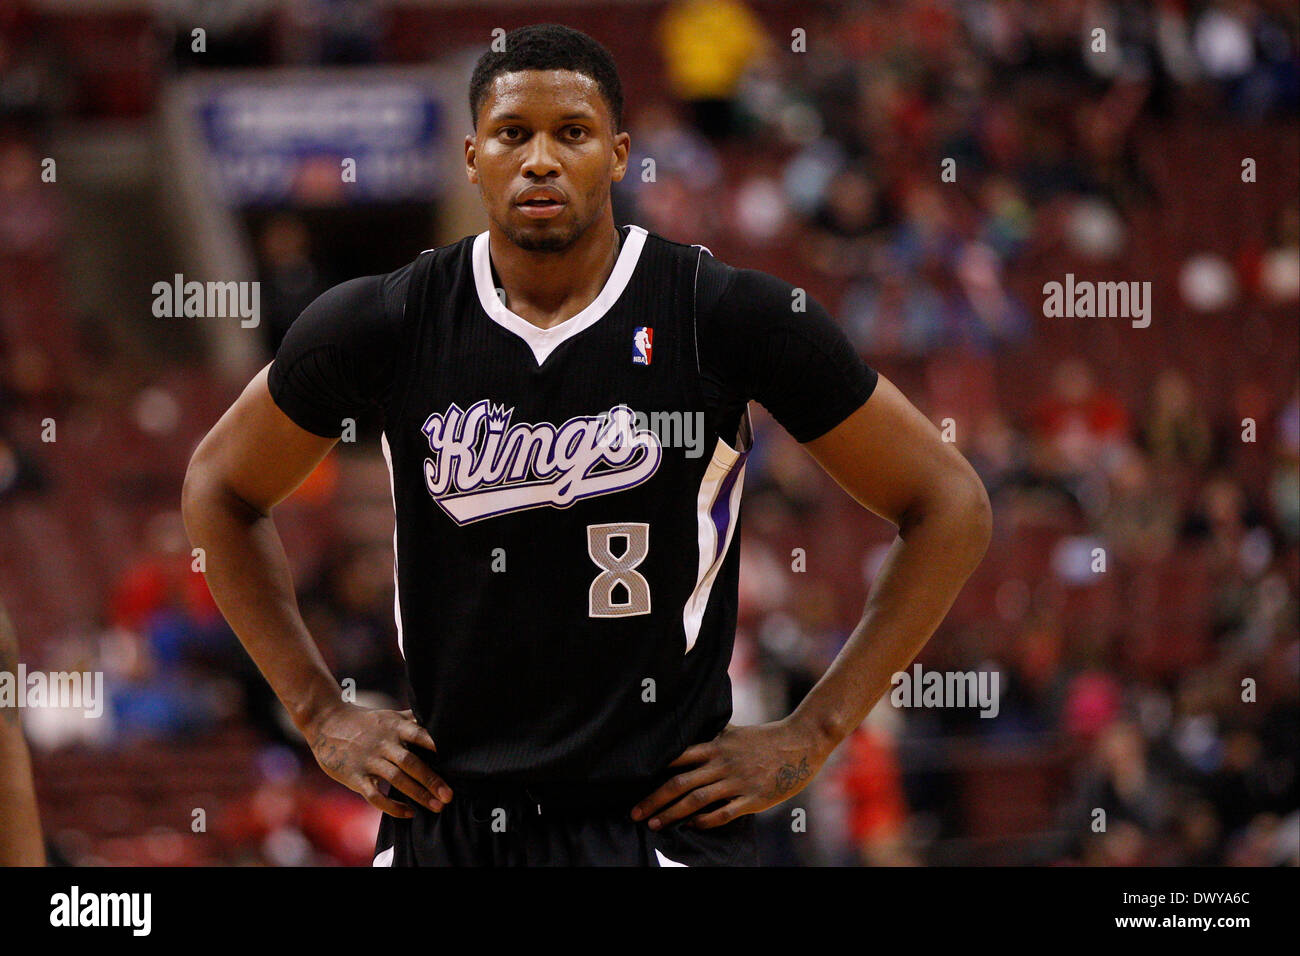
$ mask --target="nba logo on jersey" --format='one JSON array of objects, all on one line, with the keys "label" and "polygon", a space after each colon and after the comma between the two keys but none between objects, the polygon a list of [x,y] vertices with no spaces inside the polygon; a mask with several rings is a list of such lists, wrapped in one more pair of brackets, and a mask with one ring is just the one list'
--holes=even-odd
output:
[{"label": "nba logo on jersey", "polygon": [[649,365],[652,359],[652,347],[653,329],[649,327],[637,327],[634,332],[632,360],[634,364]]}]

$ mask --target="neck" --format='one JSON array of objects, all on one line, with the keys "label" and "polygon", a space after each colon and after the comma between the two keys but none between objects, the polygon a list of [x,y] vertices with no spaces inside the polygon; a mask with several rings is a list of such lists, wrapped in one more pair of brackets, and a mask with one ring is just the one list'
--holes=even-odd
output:
[{"label": "neck", "polygon": [[527,251],[512,243],[497,228],[489,227],[489,250],[491,260],[511,311],[542,329],[550,328],[579,313],[597,297],[612,272],[619,252],[619,235],[613,224],[612,211],[607,210],[607,214],[566,249],[556,252]]}]

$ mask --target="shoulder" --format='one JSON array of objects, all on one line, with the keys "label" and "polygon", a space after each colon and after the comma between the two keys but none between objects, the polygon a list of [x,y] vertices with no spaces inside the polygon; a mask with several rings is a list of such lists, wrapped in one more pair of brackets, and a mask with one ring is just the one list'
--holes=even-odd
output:
[{"label": "shoulder", "polygon": [[646,247],[651,248],[661,257],[683,259],[691,270],[694,278],[696,318],[704,318],[713,312],[723,296],[727,294],[740,273],[748,271],[736,268],[714,257],[712,252],[705,244],[679,242],[634,225],[629,227],[643,234]]},{"label": "shoulder", "polygon": [[411,265],[393,272],[350,279],[329,288],[310,303],[291,325],[277,353],[277,360],[295,360],[316,349],[331,346],[349,346],[381,334],[386,329],[392,329],[401,317],[406,286],[409,281]]},{"label": "shoulder", "polygon": [[413,278],[426,283],[445,284],[449,279],[463,275],[472,268],[474,249],[479,234],[470,234],[446,244],[423,250],[411,262],[387,275],[394,297],[400,297],[403,304]]},{"label": "shoulder", "polygon": [[325,291],[306,308],[290,328],[289,336],[295,338],[294,351],[326,344],[355,344],[358,339],[373,340],[397,334],[402,324],[413,280],[436,283],[443,281],[439,271],[463,268],[470,253],[475,236],[466,236],[452,243],[424,250],[409,262],[390,272],[346,280]]},{"label": "shoulder", "polygon": [[628,224],[629,236],[639,235],[645,250],[652,250],[658,256],[688,261],[692,264],[710,257],[709,249],[701,244],[686,243],[673,240],[634,224]]},{"label": "shoulder", "polygon": [[644,236],[647,243],[655,243],[667,249],[674,250],[686,255],[695,256],[702,250],[708,254],[707,246],[697,243],[686,243],[670,239],[638,225],[628,224],[627,228]]},{"label": "shoulder", "polygon": [[[277,350],[269,372],[268,385],[274,398],[286,406],[289,392],[307,393],[326,389],[346,393],[354,391],[375,392],[392,372],[400,345],[407,292],[418,259],[391,272],[353,278],[330,287],[305,307],[288,329]],[[301,424],[303,418],[290,415]]]},{"label": "shoulder", "polygon": [[467,235],[449,243],[424,250],[410,263],[400,271],[409,271],[423,265],[434,269],[450,267],[454,268],[462,266],[472,258],[475,245],[482,233]]},{"label": "shoulder", "polygon": [[778,277],[762,271],[734,265],[717,258],[707,246],[699,243],[689,244],[668,239],[652,232],[646,232],[647,242],[652,242],[665,249],[687,257],[697,264],[696,277],[696,298],[697,314],[702,318],[711,315],[721,307],[729,311],[774,305],[783,313],[790,312],[792,299],[797,290],[788,282]]},{"label": "shoulder", "polygon": [[[429,302],[445,303],[449,299],[473,289],[475,285],[474,275],[477,269],[490,268],[485,259],[486,243],[481,241],[487,233],[466,235],[447,244],[424,250],[410,263],[394,274],[394,296],[400,298],[399,314],[404,311],[408,302],[415,303],[410,318],[412,324],[418,323],[429,314]],[[440,307],[436,314],[443,314]]]},{"label": "shoulder", "polygon": [[742,320],[751,328],[763,322],[796,319],[802,310],[806,295],[786,280],[759,270],[731,265],[716,258],[707,252],[700,257],[696,285],[697,314],[701,321],[723,323]]}]

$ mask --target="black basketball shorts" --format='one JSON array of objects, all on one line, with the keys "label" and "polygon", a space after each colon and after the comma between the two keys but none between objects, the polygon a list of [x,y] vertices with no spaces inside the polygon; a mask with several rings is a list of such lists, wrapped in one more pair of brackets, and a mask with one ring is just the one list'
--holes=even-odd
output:
[{"label": "black basketball shorts", "polygon": [[415,808],[415,816],[405,819],[384,814],[378,831],[374,866],[758,866],[757,837],[753,815],[746,815],[713,829],[696,829],[678,822],[656,831],[630,817],[631,808],[654,790],[654,786],[569,792],[533,787],[488,787],[447,780],[454,793],[453,799],[437,814],[393,790],[389,796]]}]

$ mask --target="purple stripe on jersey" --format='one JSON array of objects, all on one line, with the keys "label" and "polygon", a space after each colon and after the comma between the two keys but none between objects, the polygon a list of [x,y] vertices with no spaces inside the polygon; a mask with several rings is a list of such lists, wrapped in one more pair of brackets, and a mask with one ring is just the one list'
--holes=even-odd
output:
[{"label": "purple stripe on jersey", "polygon": [[731,518],[729,499],[735,483],[742,470],[748,450],[739,457],[723,480],[710,512],[711,517],[717,530],[714,560],[716,561],[722,552]]}]

